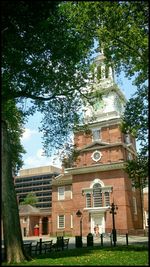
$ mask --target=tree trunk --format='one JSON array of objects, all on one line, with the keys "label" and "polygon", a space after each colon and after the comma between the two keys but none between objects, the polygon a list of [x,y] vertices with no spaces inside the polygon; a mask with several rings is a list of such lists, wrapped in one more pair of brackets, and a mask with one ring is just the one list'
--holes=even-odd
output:
[{"label": "tree trunk", "polygon": [[6,122],[2,121],[2,209],[3,231],[4,242],[5,258],[8,263],[10,263],[14,262],[18,263],[23,261],[29,259],[25,254],[22,237],[20,224],[19,213],[16,195],[12,174],[11,157],[9,140]]}]

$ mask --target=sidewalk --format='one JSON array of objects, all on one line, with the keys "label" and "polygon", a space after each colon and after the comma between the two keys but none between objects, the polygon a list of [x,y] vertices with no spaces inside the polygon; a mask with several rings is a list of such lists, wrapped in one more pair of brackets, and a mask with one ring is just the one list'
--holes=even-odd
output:
[{"label": "sidewalk", "polygon": [[[148,245],[148,237],[146,236],[128,236],[128,245],[135,244],[141,244]],[[24,242],[26,242],[31,241],[36,242],[40,240],[41,237],[43,242],[44,241],[53,240],[54,244],[56,241],[56,237],[45,236],[44,234],[44,236],[40,236],[26,237],[23,238]],[[118,235],[116,245],[126,245],[127,243],[126,236],[124,235]],[[103,238],[103,246],[111,246],[111,240],[109,236],[107,236]],[[68,248],[71,249],[75,248],[75,237],[69,237],[69,244]],[[93,240],[93,245],[96,246],[101,246],[101,238],[99,237],[94,237]],[[87,247],[87,237],[82,237],[83,247]],[[113,246],[113,243],[112,244]]]}]

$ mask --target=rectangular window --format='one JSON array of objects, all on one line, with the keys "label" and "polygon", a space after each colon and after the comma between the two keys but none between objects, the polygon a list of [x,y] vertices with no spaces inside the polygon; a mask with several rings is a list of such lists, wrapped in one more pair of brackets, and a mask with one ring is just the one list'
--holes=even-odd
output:
[{"label": "rectangular window", "polygon": [[132,154],[129,152],[127,152],[127,160],[132,160]]},{"label": "rectangular window", "polygon": [[94,200],[93,198],[94,202],[94,207],[102,207],[103,206],[102,203],[102,193],[99,193],[99,196],[98,194],[94,196]]},{"label": "rectangular window", "polygon": [[59,215],[58,218],[58,228],[60,229],[65,228],[65,215]]},{"label": "rectangular window", "polygon": [[91,207],[91,195],[92,194],[88,193],[86,195],[86,207],[89,208]]},{"label": "rectangular window", "polygon": [[58,200],[64,200],[65,198],[65,187],[58,187]]},{"label": "rectangular window", "polygon": [[125,134],[125,143],[128,144],[130,143],[130,135],[129,134]]},{"label": "rectangular window", "polygon": [[103,206],[102,203],[102,198],[101,185],[99,184],[94,184],[93,189],[93,206],[96,207],[102,207]]},{"label": "rectangular window", "polygon": [[133,197],[133,210],[134,214],[137,214],[137,206],[136,199],[137,198]]},{"label": "rectangular window", "polygon": [[105,206],[110,206],[110,197],[109,192],[105,192],[104,194],[105,198]]},{"label": "rectangular window", "polygon": [[93,129],[92,132],[93,141],[96,141],[101,139],[100,136],[100,129]]},{"label": "rectangular window", "polygon": [[73,228],[73,215],[71,215],[71,228]]}]

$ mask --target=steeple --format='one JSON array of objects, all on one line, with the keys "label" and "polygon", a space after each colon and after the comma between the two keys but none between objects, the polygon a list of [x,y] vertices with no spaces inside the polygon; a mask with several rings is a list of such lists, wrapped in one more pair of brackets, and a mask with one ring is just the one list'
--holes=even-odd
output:
[{"label": "steeple", "polygon": [[103,48],[101,48],[101,53],[95,57],[93,64],[94,68],[93,76],[94,78],[94,83],[101,86],[107,87],[111,85],[115,82],[114,79],[114,74],[113,67],[111,63],[106,63],[106,57],[105,57]]},{"label": "steeple", "polygon": [[[114,76],[114,72],[112,64],[108,63],[107,63],[103,48],[102,48],[100,53],[94,60],[92,67],[93,72],[92,79],[90,84],[91,88],[88,89],[90,90],[93,95],[93,105],[89,105],[89,103],[86,107],[85,118],[85,122],[91,123],[92,122],[96,121],[96,122],[104,120],[113,118],[117,117],[121,117],[122,114],[124,110],[125,102],[126,104],[126,99],[124,95],[115,82]],[[98,97],[99,94],[102,97]]]}]

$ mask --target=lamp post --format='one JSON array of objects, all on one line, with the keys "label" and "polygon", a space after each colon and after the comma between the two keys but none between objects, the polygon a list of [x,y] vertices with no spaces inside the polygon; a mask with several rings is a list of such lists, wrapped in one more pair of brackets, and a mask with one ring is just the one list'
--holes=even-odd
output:
[{"label": "lamp post", "polygon": [[115,224],[115,216],[113,215],[116,215],[115,209],[116,210],[119,208],[113,203],[112,202],[111,206],[110,210],[111,208],[110,212],[112,215],[112,224],[113,228],[112,226],[112,232],[113,238],[114,246],[116,246],[116,242],[117,238]]},{"label": "lamp post", "polygon": [[79,209],[76,213],[76,214],[80,219],[80,235],[82,238],[82,213]]}]

